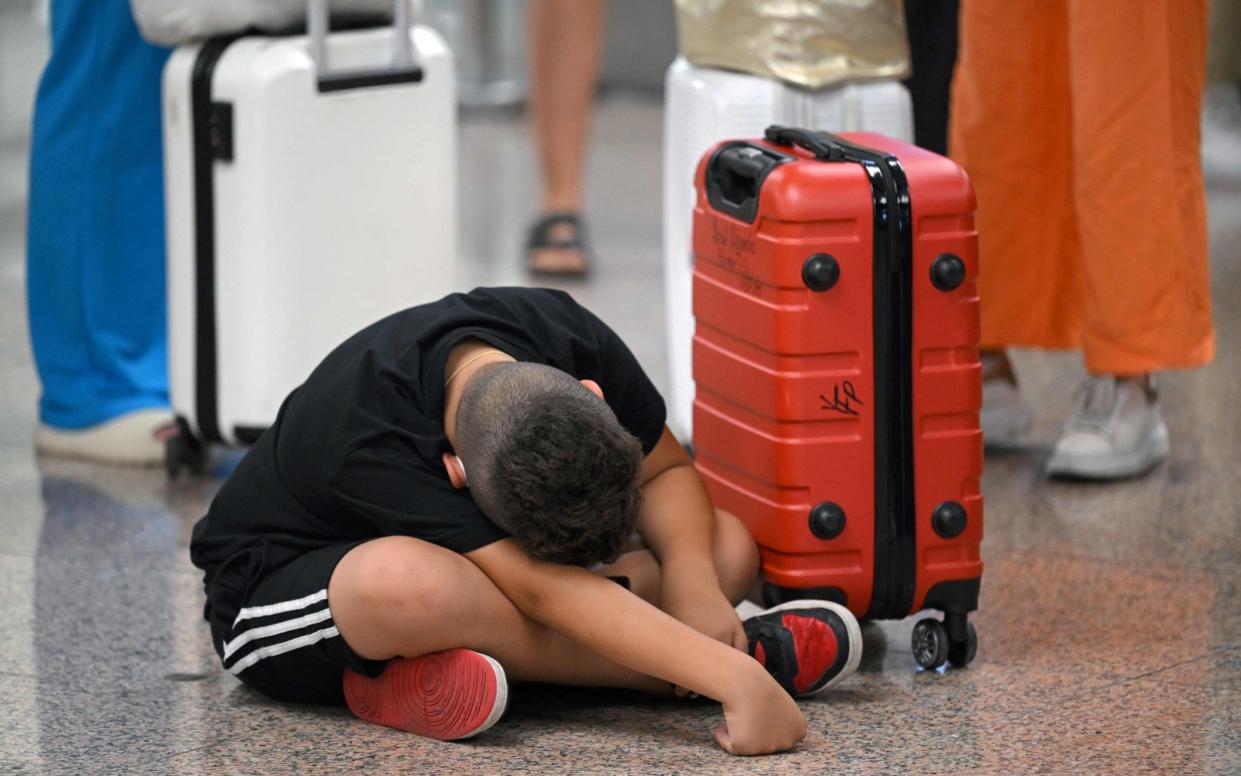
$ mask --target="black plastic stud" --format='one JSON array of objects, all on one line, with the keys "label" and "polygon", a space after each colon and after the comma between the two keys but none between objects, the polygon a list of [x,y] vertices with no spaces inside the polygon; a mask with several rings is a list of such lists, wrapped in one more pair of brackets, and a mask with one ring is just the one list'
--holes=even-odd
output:
[{"label": "black plastic stud", "polygon": [[835,538],[843,532],[845,526],[846,518],[843,508],[834,502],[826,501],[818,504],[810,511],[809,522],[810,530],[818,538],[828,540]]},{"label": "black plastic stud", "polygon": [[940,503],[932,512],[932,527],[937,534],[945,538],[952,538],[961,534],[965,529],[967,522],[967,513],[962,505],[954,501],[947,501]]},{"label": "black plastic stud", "polygon": [[965,279],[965,264],[956,254],[946,253],[937,257],[931,266],[931,280],[934,286],[940,290],[946,292],[956,289]]},{"label": "black plastic stud", "polygon": [[807,287],[817,292],[825,291],[833,287],[838,281],[840,274],[839,264],[833,256],[823,253],[818,253],[810,256],[803,265],[802,276],[804,282]]}]

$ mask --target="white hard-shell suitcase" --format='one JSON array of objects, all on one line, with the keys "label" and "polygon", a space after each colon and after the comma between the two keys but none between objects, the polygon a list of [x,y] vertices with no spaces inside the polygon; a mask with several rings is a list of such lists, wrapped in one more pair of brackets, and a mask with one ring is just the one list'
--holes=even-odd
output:
[{"label": "white hard-shell suitcase", "polygon": [[694,386],[691,361],[694,320],[692,309],[692,216],[695,198],[694,175],[699,160],[710,147],[728,138],[761,137],[766,127],[773,124],[806,127],[834,132],[868,130],[912,142],[913,124],[910,98],[902,83],[887,80],[853,83],[820,90],[808,90],[750,74],[695,67],[679,56],[670,66],[666,78],[663,177],[663,241],[670,394],[668,398],[669,425],[682,442],[691,441]]},{"label": "white hard-shell suitcase", "polygon": [[176,49],[165,66],[163,88],[171,403],[181,422],[181,434],[168,445],[171,470],[201,454],[198,441],[250,444],[272,423],[283,400],[331,349],[364,326],[394,311],[441,297],[452,290],[456,245],[456,119],[453,60],[442,38],[430,27],[411,27],[408,0],[395,0],[394,26],[329,32],[325,0],[309,0],[308,36],[218,38]]}]

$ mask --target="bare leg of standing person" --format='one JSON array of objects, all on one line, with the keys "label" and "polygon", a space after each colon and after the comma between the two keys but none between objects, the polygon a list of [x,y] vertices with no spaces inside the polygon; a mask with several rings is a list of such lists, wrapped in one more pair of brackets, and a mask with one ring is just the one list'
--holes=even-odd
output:
[{"label": "bare leg of standing person", "polygon": [[580,274],[586,271],[590,257],[582,219],[582,182],[589,118],[604,37],[605,0],[531,0],[528,11],[528,49],[531,66],[529,109],[542,173],[541,213],[530,231],[526,258],[532,271],[563,274]]}]

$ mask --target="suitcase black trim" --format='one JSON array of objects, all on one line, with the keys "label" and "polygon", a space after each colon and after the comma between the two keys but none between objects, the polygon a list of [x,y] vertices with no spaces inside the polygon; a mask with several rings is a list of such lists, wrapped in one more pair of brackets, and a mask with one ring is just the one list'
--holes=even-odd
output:
[{"label": "suitcase black trim", "polygon": [[875,567],[872,596],[867,618],[904,618],[913,608],[916,567],[916,523],[914,489],[912,373],[912,223],[908,183],[902,166],[896,156],[862,147],[823,133],[828,139],[844,148],[846,160],[861,164],[870,180],[874,210],[873,314],[875,415],[874,419],[875,459]]},{"label": "suitcase black trim", "polygon": [[210,39],[203,43],[193,65],[190,88],[193,170],[195,245],[195,417],[199,439],[208,442],[223,441],[218,422],[217,343],[216,329],[214,167],[218,154],[219,107],[212,102],[211,84],[215,69],[224,52],[239,36]]},{"label": "suitcase black trim", "polygon": [[423,70],[417,66],[397,70],[383,69],[351,71],[320,76],[317,80],[317,88],[320,93],[329,93],[364,88],[422,82],[424,75]]},{"label": "suitcase black trim", "polygon": [[935,584],[927,593],[921,609],[937,609],[945,612],[960,613],[971,612],[977,610],[980,591],[981,577],[977,577],[970,579],[945,581]]},{"label": "suitcase black trim", "polygon": [[764,581],[761,586],[760,596],[764,606],[768,608],[793,601],[805,599],[821,600],[836,603],[842,606],[848,607],[848,597],[846,591],[841,588],[833,586],[823,587],[795,588],[783,587]]}]

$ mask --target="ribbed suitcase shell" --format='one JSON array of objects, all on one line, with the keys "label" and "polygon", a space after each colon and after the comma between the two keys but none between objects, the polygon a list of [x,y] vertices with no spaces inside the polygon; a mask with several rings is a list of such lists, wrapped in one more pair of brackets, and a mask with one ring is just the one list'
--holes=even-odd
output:
[{"label": "ribbed suitcase shell", "polygon": [[[895,617],[930,606],[974,609],[982,567],[979,552],[983,531],[981,492],[982,440],[978,420],[981,397],[974,195],[965,174],[951,160],[878,134],[842,134],[842,140],[897,155],[906,173],[911,204],[913,515],[875,516],[876,482],[875,437],[874,243],[872,189],[861,164],[817,161],[803,150],[752,142],[798,158],[774,168],[761,185],[755,222],[747,223],[714,209],[703,189],[710,152],[698,167],[694,216],[693,373],[697,388],[694,409],[696,463],[716,506],[740,516],[758,540],[767,582],[785,588],[839,591],[859,617],[884,609],[884,602],[872,601],[876,568],[876,520],[905,518],[913,520],[913,593],[908,612],[881,614]],[[801,275],[808,255],[828,253],[839,262],[839,280],[826,291],[810,290]],[[846,516],[843,532],[831,539],[819,539],[808,526],[808,513],[823,501],[840,505]],[[939,504],[951,501],[961,504],[968,515],[964,532],[949,539],[936,533],[930,516]],[[964,282],[944,292],[931,283],[931,264],[943,254],[956,254],[965,264]],[[945,601],[961,592],[952,583],[972,587],[974,600]],[[947,583],[928,601],[928,591]]]},{"label": "ribbed suitcase shell", "polygon": [[[367,324],[399,309],[435,299],[453,290],[456,249],[456,116],[453,59],[442,38],[432,28],[417,26],[410,33],[422,81],[320,92],[316,88],[316,73],[307,36],[248,36],[227,44],[210,74],[210,100],[231,106],[231,158],[211,160],[213,267],[213,310],[200,310],[202,201],[196,192],[195,140],[213,129],[195,121],[193,94],[195,69],[203,67],[202,44],[179,47],[166,64],[163,82],[168,277],[169,361],[172,406],[195,435],[234,444],[249,442],[273,421],[282,401],[332,348]],[[334,71],[385,67],[392,61],[392,28],[333,31],[326,40]]]},{"label": "ribbed suitcase shell", "polygon": [[900,82],[892,80],[869,81],[816,90],[806,89],[750,74],[694,66],[679,57],[669,67],[666,77],[663,177],[663,243],[669,386],[668,397],[669,424],[682,442],[692,440],[692,405],[694,390],[690,368],[693,319],[691,310],[692,260],[691,235],[695,170],[703,153],[722,140],[759,135],[769,123],[810,126],[835,132],[869,131],[907,140],[913,139],[913,119],[909,94]]}]

